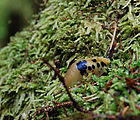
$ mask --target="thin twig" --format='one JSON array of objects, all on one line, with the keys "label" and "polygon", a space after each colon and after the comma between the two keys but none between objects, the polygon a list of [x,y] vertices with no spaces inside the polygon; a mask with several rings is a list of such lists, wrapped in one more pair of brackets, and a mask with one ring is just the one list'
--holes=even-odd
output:
[{"label": "thin twig", "polygon": [[114,42],[117,30],[118,24],[118,13],[117,4],[117,0],[116,1],[116,21],[115,19],[116,23],[115,26],[114,31],[111,42],[110,47],[107,54],[107,58],[110,58],[110,55],[112,51],[112,47]]},{"label": "thin twig", "polygon": [[130,55],[130,59],[129,66],[132,62],[132,55],[129,49],[128,50],[128,51]]},{"label": "thin twig", "polygon": [[119,100],[113,95],[106,90],[102,88],[100,89],[102,90],[106,93],[110,94],[116,101],[119,105]]},{"label": "thin twig", "polygon": [[63,87],[64,86],[66,90],[68,95],[73,103],[73,105],[78,111],[86,113],[89,111],[85,110],[80,106],[78,104],[74,99],[71,94],[68,88],[65,83],[64,78],[62,75],[60,75],[59,71],[51,65],[48,61],[49,60],[44,59],[46,58],[41,58],[41,60],[42,60],[55,72],[59,78],[59,80],[63,83]]},{"label": "thin twig", "polygon": [[112,39],[110,46],[110,50],[111,50],[113,45],[116,34],[117,26],[116,24],[115,27]]},{"label": "thin twig", "polygon": [[118,7],[117,9],[118,5],[117,0],[116,1],[116,23],[118,26]]},{"label": "thin twig", "polygon": [[92,55],[88,46],[86,45],[87,48],[90,56],[92,57]]}]

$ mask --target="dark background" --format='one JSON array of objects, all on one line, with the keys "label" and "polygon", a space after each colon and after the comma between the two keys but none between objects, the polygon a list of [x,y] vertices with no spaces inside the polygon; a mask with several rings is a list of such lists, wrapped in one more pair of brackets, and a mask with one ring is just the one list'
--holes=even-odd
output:
[{"label": "dark background", "polygon": [[0,49],[5,46],[10,42],[10,36],[16,35],[14,34],[19,31],[20,31],[25,27],[29,25],[32,18],[33,18],[32,15],[38,13],[41,7],[40,8],[40,3],[44,1],[42,0],[0,0]]}]

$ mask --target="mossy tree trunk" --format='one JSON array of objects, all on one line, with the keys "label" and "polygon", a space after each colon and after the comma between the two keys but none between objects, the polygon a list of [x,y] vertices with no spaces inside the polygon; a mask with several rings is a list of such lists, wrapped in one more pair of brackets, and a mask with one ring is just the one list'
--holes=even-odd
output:
[{"label": "mossy tree trunk", "polygon": [[[0,52],[0,115],[1,119],[35,119],[33,115],[38,107],[41,108],[48,106],[54,106],[54,101],[58,103],[62,103],[70,100],[64,88],[60,84],[60,82],[53,72],[40,58],[45,58],[55,67],[53,60],[54,56],[58,64],[59,62],[60,73],[64,76],[67,70],[67,67],[73,59],[80,58],[87,58],[93,56],[102,56],[106,57],[114,32],[115,26],[117,26],[117,30],[114,43],[117,44],[115,49],[119,50],[111,58],[111,65],[106,75],[99,78],[93,75],[93,81],[96,82],[96,85],[87,84],[86,93],[84,90],[85,86],[72,90],[72,94],[78,103],[86,109],[94,109],[93,113],[100,115],[104,115],[100,117],[108,117],[108,115],[113,115],[116,117],[119,113],[124,118],[129,115],[133,116],[137,116],[140,114],[139,110],[140,106],[139,93],[139,83],[138,78],[140,65],[139,61],[140,26],[139,21],[140,16],[139,1],[135,0],[126,1],[122,0],[118,1],[102,0],[97,1],[91,0],[47,0],[45,5],[45,9],[38,13],[31,22],[30,26],[9,39],[12,41],[4,48]],[[66,108],[67,114],[66,115],[62,108],[56,109],[59,114],[54,114],[54,111],[48,112],[49,117],[62,118],[66,117],[67,115],[71,116],[74,111],[76,111],[71,104],[71,108]],[[37,114],[36,119],[48,118],[47,115],[40,111],[40,114]],[[106,92],[101,89],[107,90]]]}]

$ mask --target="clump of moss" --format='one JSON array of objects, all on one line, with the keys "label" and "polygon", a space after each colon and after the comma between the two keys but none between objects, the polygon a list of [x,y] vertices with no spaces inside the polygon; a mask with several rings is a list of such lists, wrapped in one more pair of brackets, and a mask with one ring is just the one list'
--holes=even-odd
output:
[{"label": "clump of moss", "polygon": [[[116,41],[119,43],[118,52],[114,54],[116,56],[111,58],[111,67],[109,68],[108,75],[100,78],[93,76],[93,80],[98,84],[94,86],[87,84],[86,92],[84,92],[85,85],[81,87],[73,90],[72,94],[79,104],[88,110],[94,108],[93,113],[105,115],[117,115],[121,113],[124,117],[127,115],[133,115],[137,116],[140,114],[138,109],[140,104],[139,95],[138,91],[139,87],[136,83],[135,86],[129,85],[127,78],[134,79],[138,78],[139,73],[134,74],[135,71],[139,70],[139,35],[139,1],[129,1],[127,2],[122,0],[117,3],[117,10],[116,7],[116,1],[105,1],[83,0],[85,1],[77,0],[68,1],[60,0],[49,0],[46,4],[46,8],[37,15],[34,16],[34,20],[32,21],[30,26],[11,38],[11,43],[0,51],[0,109],[1,119],[11,118],[20,119],[34,119],[34,114],[37,107],[41,108],[47,106],[54,106],[53,101],[60,103],[70,100],[63,87],[61,87],[58,78],[56,78],[54,73],[40,58],[46,58],[55,67],[53,61],[54,55],[57,62],[60,62],[59,66],[61,74],[64,75],[67,69],[67,63],[71,62],[73,58],[85,58],[90,56],[88,51],[94,56],[106,56],[106,54],[113,36],[114,27],[117,23],[118,27],[117,30]],[[58,109],[59,113],[55,115],[49,113],[49,115],[58,118],[66,117],[62,109]],[[70,115],[76,110],[72,107],[66,109],[68,114]],[[111,80],[111,86],[107,85],[108,92],[103,91],[102,88],[105,89],[106,83]],[[44,113],[41,113],[35,117],[39,119],[46,117]],[[91,97],[86,103],[84,97]],[[133,71],[130,70],[135,67],[137,68]],[[63,91],[61,93],[56,95],[59,91]],[[115,99],[112,95],[116,97]]]}]

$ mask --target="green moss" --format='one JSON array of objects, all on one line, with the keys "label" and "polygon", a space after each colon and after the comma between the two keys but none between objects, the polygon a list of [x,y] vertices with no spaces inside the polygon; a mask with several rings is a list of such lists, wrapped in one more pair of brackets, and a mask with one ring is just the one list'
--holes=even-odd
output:
[{"label": "green moss", "polygon": [[[79,0],[75,1],[53,0],[49,0],[46,5],[46,8],[36,15],[32,21],[30,26],[11,38],[11,43],[0,51],[0,111],[1,119],[9,118],[22,119],[28,119],[29,116],[32,116],[38,107],[52,106],[54,105],[53,101],[60,103],[70,100],[64,89],[60,84],[58,78],[54,79],[54,72],[44,63],[39,59],[42,57],[46,58],[54,67],[53,58],[54,53],[56,61],[60,61],[60,69],[63,76],[67,69],[67,63],[69,64],[73,58],[85,58],[90,57],[88,47],[92,56],[103,56],[105,57],[113,36],[114,28],[113,28],[116,18],[116,11],[115,2],[108,1],[106,4],[101,1],[96,2],[92,0],[83,1]],[[114,54],[115,58],[111,57],[111,64],[107,76],[103,76],[99,79],[95,76],[93,76],[97,85],[92,87],[90,84],[87,84],[86,92],[84,92],[85,85],[72,91],[72,94],[77,101],[86,109],[94,108],[94,113],[106,115],[110,114],[113,115],[117,115],[124,107],[129,106],[128,111],[129,115],[136,115],[140,114],[136,106],[140,104],[139,96],[138,90],[131,86],[127,86],[125,78],[135,79],[140,75],[138,74],[129,73],[129,65],[132,69],[137,66],[137,70],[140,66],[140,64],[136,58],[139,59],[139,26],[138,17],[139,19],[138,6],[138,2],[136,1],[128,4],[122,0],[118,4],[118,13],[121,17],[118,16],[118,23],[119,29],[116,37],[121,45],[117,53]],[[105,84],[112,79],[113,80],[108,93],[103,92],[101,88],[105,89]],[[62,108],[56,117],[60,118],[65,116]],[[66,111],[70,116],[73,111],[72,107]],[[90,100],[86,102],[82,97],[86,97],[91,96]],[[114,95],[119,100],[117,102],[110,94]],[[132,63],[129,64],[131,56],[128,50],[131,52],[132,58]],[[44,115],[40,113],[41,114],[37,116],[40,120]],[[60,91],[63,91],[56,96],[54,95]],[[116,78],[120,75],[121,79]]]}]

